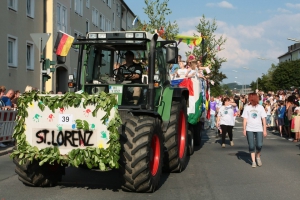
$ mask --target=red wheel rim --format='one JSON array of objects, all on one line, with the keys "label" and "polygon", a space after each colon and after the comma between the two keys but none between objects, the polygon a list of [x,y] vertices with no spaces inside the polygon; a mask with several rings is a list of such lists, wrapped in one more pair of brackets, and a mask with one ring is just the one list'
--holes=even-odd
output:
[{"label": "red wheel rim", "polygon": [[183,158],[185,150],[186,138],[186,124],[185,115],[182,110],[181,112],[180,110],[180,115],[178,129],[178,137],[179,153],[179,158]]},{"label": "red wheel rim", "polygon": [[152,137],[151,146],[150,163],[150,168],[152,176],[155,176],[158,170],[160,162],[160,141],[157,135],[155,135]]}]

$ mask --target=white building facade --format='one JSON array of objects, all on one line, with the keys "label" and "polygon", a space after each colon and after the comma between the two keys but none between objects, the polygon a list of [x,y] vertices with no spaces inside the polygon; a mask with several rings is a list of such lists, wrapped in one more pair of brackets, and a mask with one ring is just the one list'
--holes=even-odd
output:
[{"label": "white building facade", "polygon": [[296,43],[288,47],[288,52],[287,52],[284,54],[278,57],[279,61],[279,63],[288,61],[292,61],[300,59],[300,43]]},{"label": "white building facade", "polygon": [[[1,59],[4,63],[1,68],[0,78],[1,82],[0,85],[4,85],[9,89],[20,90],[22,93],[27,85],[39,88],[40,82],[40,56],[38,48],[30,36],[30,33],[52,33],[44,50],[44,57],[56,62],[56,56],[53,52],[53,49],[58,31],[62,31],[75,37],[81,36],[85,36],[87,32],[96,31],[123,31],[133,29],[132,22],[135,17],[134,13],[130,9],[123,0],[5,0],[4,6],[0,8],[0,16],[2,28],[0,32],[2,38],[7,38],[0,41],[0,43],[5,50],[0,56]],[[60,91],[65,92],[67,91],[68,74],[74,74],[76,70],[78,51],[72,47],[66,59],[65,65],[56,65],[56,71],[50,75],[51,79],[46,82],[45,91],[47,92],[52,91],[56,92]]]}]

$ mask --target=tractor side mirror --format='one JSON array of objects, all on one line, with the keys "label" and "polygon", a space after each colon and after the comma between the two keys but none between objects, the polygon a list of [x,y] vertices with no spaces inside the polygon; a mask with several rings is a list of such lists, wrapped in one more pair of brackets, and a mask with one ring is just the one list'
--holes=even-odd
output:
[{"label": "tractor side mirror", "polygon": [[166,62],[170,64],[177,64],[178,62],[178,48],[176,47],[172,47],[170,46],[166,48]]}]

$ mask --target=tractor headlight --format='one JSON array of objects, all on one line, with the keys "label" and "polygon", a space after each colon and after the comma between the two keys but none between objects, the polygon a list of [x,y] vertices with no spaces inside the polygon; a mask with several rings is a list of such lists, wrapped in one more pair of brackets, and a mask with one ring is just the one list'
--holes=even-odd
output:
[{"label": "tractor headlight", "polygon": [[142,33],[135,33],[135,38],[144,38],[144,34]]},{"label": "tractor headlight", "polygon": [[127,38],[133,38],[134,36],[134,34],[132,33],[126,33],[125,36]]},{"label": "tractor headlight", "polygon": [[89,34],[88,37],[90,39],[97,39],[97,34]]},{"label": "tractor headlight", "polygon": [[99,33],[98,36],[98,38],[103,38],[101,39],[106,38],[106,33]]}]

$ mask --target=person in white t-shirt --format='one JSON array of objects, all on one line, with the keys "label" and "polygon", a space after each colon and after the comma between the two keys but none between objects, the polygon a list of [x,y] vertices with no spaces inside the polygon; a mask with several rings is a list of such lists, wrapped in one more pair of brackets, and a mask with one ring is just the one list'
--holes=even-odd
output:
[{"label": "person in white t-shirt", "polygon": [[227,132],[230,140],[230,145],[233,146],[234,144],[232,140],[233,136],[232,131],[234,124],[234,110],[237,105],[236,104],[236,103],[231,101],[230,98],[226,97],[223,100],[223,104],[218,111],[217,120],[217,127],[220,126],[222,131],[222,148],[225,148],[225,137]]},{"label": "person in white t-shirt", "polygon": [[172,80],[182,79],[186,78],[186,75],[188,71],[187,69],[180,65],[180,67],[174,74],[172,78]]},{"label": "person in white t-shirt", "polygon": [[261,166],[262,166],[261,157],[261,151],[263,144],[263,137],[267,137],[266,124],[266,117],[267,115],[265,110],[263,106],[259,105],[259,98],[257,94],[255,93],[250,93],[248,97],[249,103],[249,105],[244,108],[244,111],[242,115],[243,119],[243,132],[244,136],[247,136],[248,143],[249,147],[249,151],[251,155],[252,163],[252,167]]}]

